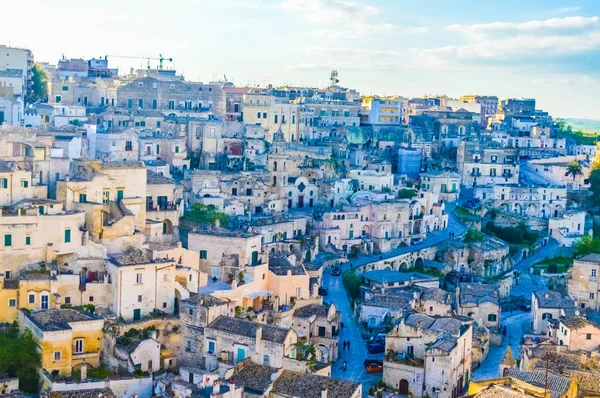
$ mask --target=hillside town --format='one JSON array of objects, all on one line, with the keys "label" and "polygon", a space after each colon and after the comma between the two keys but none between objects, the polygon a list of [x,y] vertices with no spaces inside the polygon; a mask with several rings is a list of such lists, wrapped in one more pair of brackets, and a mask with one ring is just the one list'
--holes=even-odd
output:
[{"label": "hillside town", "polygon": [[236,85],[226,79],[204,82],[186,79],[166,58],[138,70],[123,71],[110,66],[110,56],[87,59],[62,57],[55,62],[40,62],[29,49],[1,45],[0,54],[0,397],[353,398],[458,398],[570,398],[600,396],[600,190],[600,144],[537,106],[535,98],[500,98],[488,93],[415,97],[366,95],[344,85],[343,71],[332,70],[325,86]]}]

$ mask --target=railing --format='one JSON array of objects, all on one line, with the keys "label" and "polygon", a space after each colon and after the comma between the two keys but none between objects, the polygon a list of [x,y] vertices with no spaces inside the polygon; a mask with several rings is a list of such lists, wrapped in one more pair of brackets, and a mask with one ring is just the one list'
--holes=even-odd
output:
[{"label": "railing", "polygon": [[152,204],[153,205],[148,205],[146,209],[148,211],[162,211],[177,210],[177,208],[175,204],[171,202],[168,202],[170,203],[160,205],[156,205]]}]

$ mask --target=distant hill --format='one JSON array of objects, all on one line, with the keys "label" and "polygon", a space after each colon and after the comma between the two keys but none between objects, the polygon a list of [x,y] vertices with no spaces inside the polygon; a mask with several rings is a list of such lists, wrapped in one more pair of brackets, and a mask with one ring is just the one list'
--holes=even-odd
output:
[{"label": "distant hill", "polygon": [[580,130],[585,133],[592,134],[596,134],[596,135],[600,134],[600,120],[590,119],[566,118],[562,120],[569,125],[570,125],[573,131],[577,131]]}]

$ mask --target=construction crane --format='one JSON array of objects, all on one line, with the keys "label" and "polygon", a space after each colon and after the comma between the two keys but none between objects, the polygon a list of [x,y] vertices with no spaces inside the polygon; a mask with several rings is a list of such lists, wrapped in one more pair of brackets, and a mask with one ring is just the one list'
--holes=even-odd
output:
[{"label": "construction crane", "polygon": [[163,70],[163,61],[173,62],[173,58],[167,58],[162,56],[164,55],[160,54],[159,53],[159,57],[147,57],[133,56],[109,55],[105,55],[105,60],[108,60],[108,56],[116,58],[140,59],[144,59],[148,61],[147,66],[148,69],[150,69],[150,61],[153,60],[158,60],[159,62],[159,70]]}]

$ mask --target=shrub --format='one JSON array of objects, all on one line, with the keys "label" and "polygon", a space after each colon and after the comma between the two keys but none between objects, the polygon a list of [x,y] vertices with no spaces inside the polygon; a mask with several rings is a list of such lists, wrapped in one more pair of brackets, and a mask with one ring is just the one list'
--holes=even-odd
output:
[{"label": "shrub", "polygon": [[356,274],[354,269],[347,269],[342,275],[342,280],[348,291],[352,299],[357,299],[360,295],[360,290],[361,280]]}]

